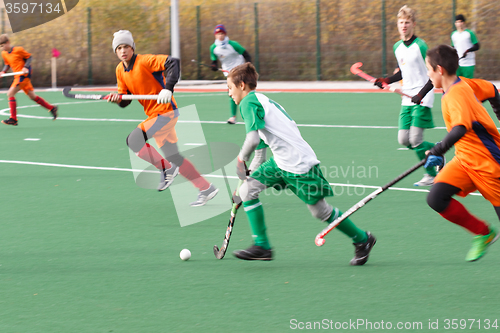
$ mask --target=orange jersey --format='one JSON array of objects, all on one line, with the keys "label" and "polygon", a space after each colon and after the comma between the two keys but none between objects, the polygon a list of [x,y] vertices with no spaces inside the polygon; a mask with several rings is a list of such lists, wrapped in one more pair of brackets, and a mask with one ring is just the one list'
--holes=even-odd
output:
[{"label": "orange jersey", "polygon": [[[17,72],[21,71],[25,67],[25,63],[27,59],[31,57],[31,54],[25,51],[24,48],[17,46],[13,46],[10,52],[2,51],[2,57],[4,61],[5,65],[10,66],[13,72]],[[31,69],[29,67],[30,71],[27,75],[27,77],[30,77]]]},{"label": "orange jersey", "polygon": [[494,86],[488,81],[477,79],[468,79],[460,77],[442,97],[442,110],[444,121],[449,132],[453,127],[461,125],[467,129],[466,133],[459,141],[455,143],[455,155],[463,165],[483,175],[496,178],[500,178],[500,134],[497,129],[493,120],[480,102],[487,99],[495,96]]},{"label": "orange jersey", "polygon": [[[119,94],[150,95],[157,95],[163,89],[165,89],[165,78],[163,72],[165,69],[164,65],[169,55],[134,55],[127,69],[121,62],[116,68],[116,72]],[[159,104],[154,100],[141,100],[139,101],[144,108],[145,113],[149,118],[172,111],[178,107],[173,96],[171,103],[165,104]]]}]

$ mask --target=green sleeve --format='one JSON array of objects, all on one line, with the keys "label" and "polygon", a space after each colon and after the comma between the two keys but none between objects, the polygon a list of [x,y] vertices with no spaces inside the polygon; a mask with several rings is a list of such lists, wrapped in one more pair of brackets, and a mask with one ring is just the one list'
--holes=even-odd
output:
[{"label": "green sleeve", "polygon": [[395,53],[397,48],[404,42],[401,40],[397,42],[396,42],[393,47],[393,53]]},{"label": "green sleeve", "polygon": [[216,44],[215,43],[211,45],[210,50],[210,57],[212,61],[214,61],[218,60],[216,55],[214,54],[214,50],[216,46]]},{"label": "green sleeve", "polygon": [[265,120],[264,122],[265,113],[264,108],[252,92],[241,101],[240,106],[240,112],[243,119],[245,123],[246,133],[257,130],[265,128]]},{"label": "green sleeve", "polygon": [[426,51],[427,53],[428,48],[427,44],[422,39],[418,38],[417,38],[415,42],[416,42],[419,47],[419,48],[421,52],[422,57],[425,61],[426,55]]},{"label": "green sleeve", "polygon": [[229,40],[229,44],[240,54],[243,54],[245,52],[245,48],[242,47],[239,43],[235,41]]},{"label": "green sleeve", "polygon": [[262,148],[266,148],[269,146],[261,139],[259,144],[258,145],[255,149],[255,150],[264,149]]},{"label": "green sleeve", "polygon": [[468,31],[470,35],[472,44],[477,44],[478,42],[477,36],[476,35],[472,30],[466,29],[466,31]]}]

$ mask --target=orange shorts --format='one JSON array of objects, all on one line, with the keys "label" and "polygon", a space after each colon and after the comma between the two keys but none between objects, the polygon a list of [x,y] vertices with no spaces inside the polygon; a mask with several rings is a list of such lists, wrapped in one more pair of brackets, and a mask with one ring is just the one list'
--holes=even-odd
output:
[{"label": "orange shorts", "polygon": [[178,140],[175,129],[176,124],[178,119],[179,113],[178,109],[176,109],[172,112],[169,112],[164,114],[160,114],[152,116],[147,119],[139,124],[138,127],[143,131],[147,133],[147,139],[154,138],[158,146],[161,147],[168,141],[170,143],[176,143]]},{"label": "orange shorts", "polygon": [[30,91],[33,91],[34,89],[31,83],[31,79],[24,76],[20,75],[19,76],[15,76],[15,78],[11,86],[12,87],[19,86],[21,90],[23,90],[26,94]]},{"label": "orange shorts", "polygon": [[451,161],[447,163],[441,172],[435,177],[435,183],[446,183],[461,189],[458,195],[464,197],[470,193],[478,190],[493,206],[498,207],[500,206],[500,179],[488,176],[483,173],[479,173],[475,170],[469,168],[458,160],[455,156]]}]

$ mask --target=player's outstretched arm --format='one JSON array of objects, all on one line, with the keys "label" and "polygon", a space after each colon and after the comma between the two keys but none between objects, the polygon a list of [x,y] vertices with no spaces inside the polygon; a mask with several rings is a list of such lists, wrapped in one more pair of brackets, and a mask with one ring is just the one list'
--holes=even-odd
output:
[{"label": "player's outstretched arm", "polygon": [[178,58],[175,58],[171,56],[168,56],[167,60],[166,60],[164,65],[165,69],[166,85],[166,89],[170,90],[172,92],[174,91],[174,87],[177,82],[178,82],[180,74],[180,62]]},{"label": "player's outstretched arm", "polygon": [[379,87],[379,88],[383,89],[383,83],[389,84],[402,80],[402,76],[401,71],[399,71],[394,74],[393,75],[386,78],[377,78],[374,83],[374,85]]},{"label": "player's outstretched arm", "polygon": [[242,54],[242,55],[244,58],[246,62],[251,62],[252,59],[251,58],[250,54],[245,50]]},{"label": "player's outstretched arm", "polygon": [[431,80],[429,79],[428,81],[420,91],[416,95],[412,97],[411,101],[416,104],[420,104],[422,100],[427,94],[430,90],[431,91],[434,87]]},{"label": "player's outstretched arm", "polygon": [[448,150],[466,134],[467,130],[465,126],[461,125],[457,125],[451,129],[449,133],[445,136],[441,142],[437,143],[434,147],[430,149],[429,155],[441,156],[445,154]]}]

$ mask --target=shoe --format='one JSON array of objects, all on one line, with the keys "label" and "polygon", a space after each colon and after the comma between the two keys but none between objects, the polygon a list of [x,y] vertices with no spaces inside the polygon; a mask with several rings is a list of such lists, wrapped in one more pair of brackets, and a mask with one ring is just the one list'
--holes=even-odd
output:
[{"label": "shoe", "polygon": [[58,115],[57,110],[58,112],[58,108],[59,107],[55,106],[50,110],[48,112],[52,114],[53,118],[53,120],[56,120]]},{"label": "shoe", "polygon": [[235,124],[236,122],[236,116],[232,116],[234,117],[230,117],[227,121],[228,124]]},{"label": "shoe", "polygon": [[372,249],[376,242],[376,238],[369,232],[366,232],[368,239],[366,242],[362,243],[352,243],[355,247],[355,254],[354,258],[350,261],[350,265],[364,265],[368,260],[369,255]]},{"label": "shoe", "polygon": [[11,118],[10,118],[6,120],[4,120],[0,121],[4,124],[9,125],[16,126],[18,125],[18,121]]},{"label": "shoe", "polygon": [[487,235],[480,235],[474,236],[472,242],[472,246],[466,256],[465,260],[470,262],[475,261],[481,258],[485,254],[488,247],[496,241],[499,237],[498,231],[494,228],[490,227],[490,233]]},{"label": "shoe", "polygon": [[197,200],[194,202],[190,203],[191,208],[192,207],[196,207],[205,205],[208,201],[215,197],[219,190],[219,189],[212,184],[211,183],[208,189],[201,191],[199,191]]},{"label": "shoe", "polygon": [[172,183],[177,175],[179,171],[179,167],[172,163],[171,162],[171,167],[168,169],[164,169],[161,171],[160,178],[160,182],[158,187],[158,191],[162,191],[168,188]]},{"label": "shoe", "polygon": [[431,186],[435,183],[434,182],[435,177],[431,176],[428,174],[424,174],[424,177],[419,181],[415,183],[414,182],[414,186]]},{"label": "shoe", "polygon": [[268,261],[272,260],[272,249],[267,250],[260,246],[254,245],[249,248],[245,250],[238,250],[233,252],[233,253],[237,258],[245,260],[257,260]]}]

